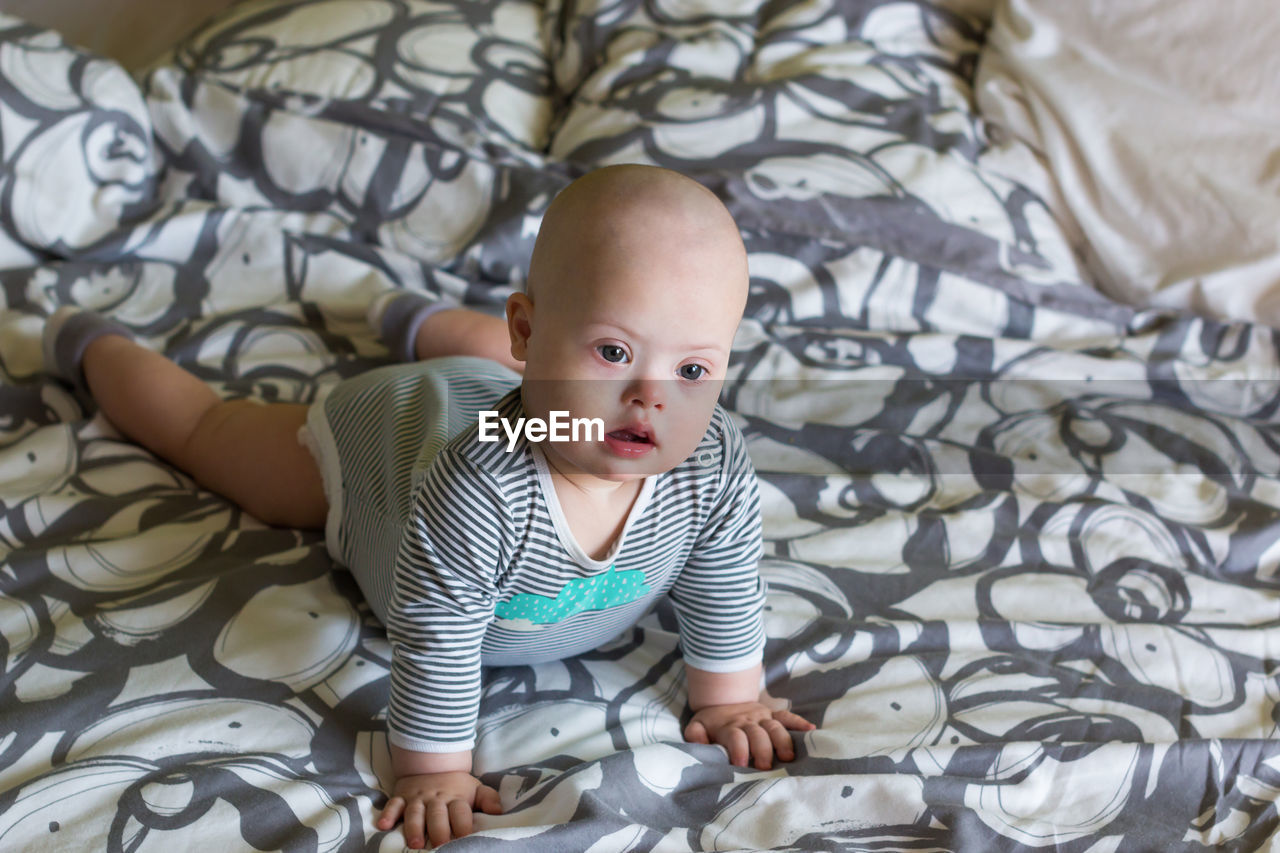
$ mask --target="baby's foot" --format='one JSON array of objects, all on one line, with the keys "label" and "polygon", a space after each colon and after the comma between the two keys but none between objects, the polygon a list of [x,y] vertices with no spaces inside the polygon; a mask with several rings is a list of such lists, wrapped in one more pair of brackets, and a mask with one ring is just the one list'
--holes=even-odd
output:
[{"label": "baby's foot", "polygon": [[82,395],[88,396],[88,390],[84,380],[81,364],[85,351],[94,340],[105,335],[120,335],[133,340],[133,333],[118,322],[91,311],[74,306],[62,306],[46,322],[41,341],[45,371],[69,383]]},{"label": "baby's foot", "polygon": [[416,345],[417,332],[428,318],[439,311],[449,308],[456,307],[431,295],[415,291],[391,290],[377,297],[370,305],[367,315],[368,322],[398,361],[407,362],[417,360]]}]

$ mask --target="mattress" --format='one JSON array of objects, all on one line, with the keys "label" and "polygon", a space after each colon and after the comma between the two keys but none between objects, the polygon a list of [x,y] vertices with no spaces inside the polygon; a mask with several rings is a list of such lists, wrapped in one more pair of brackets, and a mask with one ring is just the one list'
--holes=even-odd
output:
[{"label": "mattress", "polygon": [[542,210],[567,181],[599,165],[634,161],[676,168],[716,191],[734,213],[750,255],[751,292],[722,399],[745,433],[761,484],[768,589],[764,701],[814,720],[791,761],[764,772],[731,766],[720,747],[683,742],[686,692],[673,611],[665,604],[600,649],[564,661],[486,670],[475,770],[501,793],[503,809],[449,849],[552,851],[1261,849],[1276,836],[1280,769],[1276,730],[1280,544],[1280,380],[1275,329],[1119,304],[1098,293],[1042,197],[995,153],[970,88],[989,19],[983,4],[889,0],[780,2],[449,0],[252,0],[215,19],[141,79],[12,17],[0,22],[0,709],[0,849],[402,850],[403,834],[372,824],[392,785],[385,726],[390,647],[350,576],[328,558],[320,533],[267,527],[120,436],[92,405],[43,370],[38,344],[45,317],[65,303],[98,309],[230,396],[310,403],[339,380],[390,360],[363,317],[369,300],[389,286],[439,294],[495,313],[522,281]]}]

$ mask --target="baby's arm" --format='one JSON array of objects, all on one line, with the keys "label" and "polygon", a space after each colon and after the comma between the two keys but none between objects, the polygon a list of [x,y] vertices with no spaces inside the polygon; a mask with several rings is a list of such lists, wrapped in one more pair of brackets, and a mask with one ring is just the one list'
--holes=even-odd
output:
[{"label": "baby's arm", "polygon": [[770,769],[775,755],[785,762],[795,755],[790,731],[808,731],[817,727],[791,711],[773,711],[758,701],[762,668],[759,662],[765,641],[763,621],[764,589],[757,569],[763,549],[758,482],[741,434],[726,415],[724,419],[724,480],[716,503],[679,578],[670,590],[680,624],[692,719],[683,733],[687,742],[719,744],[725,748],[733,765]]},{"label": "baby's arm", "polygon": [[[434,847],[472,831],[474,809],[495,815],[501,812],[498,794],[472,775],[472,749],[481,689],[481,646],[494,610],[490,567],[502,564],[501,530],[504,514],[485,478],[466,458],[446,446],[426,472],[414,498],[414,511],[404,530],[394,566],[395,592],[385,621],[392,648],[388,725],[395,785],[376,825],[388,831],[403,817],[406,845],[421,848],[427,836]],[[485,518],[498,536],[469,535]]]},{"label": "baby's arm", "polygon": [[434,848],[454,838],[469,835],[473,828],[472,811],[477,808],[491,815],[501,814],[500,798],[496,790],[480,782],[471,772],[471,752],[429,753],[416,752],[391,745],[392,765],[397,779],[392,795],[377,821],[377,828],[390,831],[403,816],[406,846],[415,849],[423,848],[428,838]]},{"label": "baby's arm", "polygon": [[789,731],[812,731],[816,726],[798,715],[786,710],[773,711],[759,702],[760,665],[734,672],[710,672],[686,665],[690,708],[696,713],[684,731],[685,740],[694,743],[715,743],[725,748],[732,764],[746,767],[751,759],[758,770],[769,770],[775,753],[781,761],[790,761],[796,756]]}]

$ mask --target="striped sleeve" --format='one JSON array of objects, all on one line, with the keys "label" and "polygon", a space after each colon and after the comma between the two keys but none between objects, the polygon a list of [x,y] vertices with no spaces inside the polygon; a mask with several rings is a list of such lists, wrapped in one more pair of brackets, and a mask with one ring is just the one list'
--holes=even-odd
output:
[{"label": "striped sleeve", "polygon": [[683,655],[687,664],[710,672],[736,672],[761,663],[764,643],[763,614],[765,588],[757,566],[763,551],[759,487],[743,438],[735,425],[725,416],[725,443],[721,485],[708,520],[698,536],[689,558],[670,592],[678,618]]},{"label": "striped sleeve", "polygon": [[391,743],[417,752],[453,752],[473,748],[481,685],[481,646],[495,607],[495,580],[504,562],[509,525],[505,502],[496,482],[468,460],[446,448],[428,469],[414,498],[413,513],[401,541],[395,565],[395,586],[387,626],[392,646],[391,686],[388,724]]}]

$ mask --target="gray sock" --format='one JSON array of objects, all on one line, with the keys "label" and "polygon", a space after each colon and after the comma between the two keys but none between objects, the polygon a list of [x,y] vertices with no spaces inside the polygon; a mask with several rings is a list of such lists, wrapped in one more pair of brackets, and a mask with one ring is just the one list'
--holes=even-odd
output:
[{"label": "gray sock", "polygon": [[423,323],[432,315],[441,310],[457,307],[434,296],[414,291],[403,291],[387,298],[381,308],[380,315],[371,319],[381,338],[396,359],[402,362],[416,361],[416,335]]},{"label": "gray sock", "polygon": [[133,340],[134,334],[118,322],[91,311],[71,306],[65,306],[53,314],[46,323],[42,339],[42,349],[46,371],[71,384],[78,393],[89,396],[81,367],[81,363],[86,349],[93,341],[105,335],[120,335]]}]

